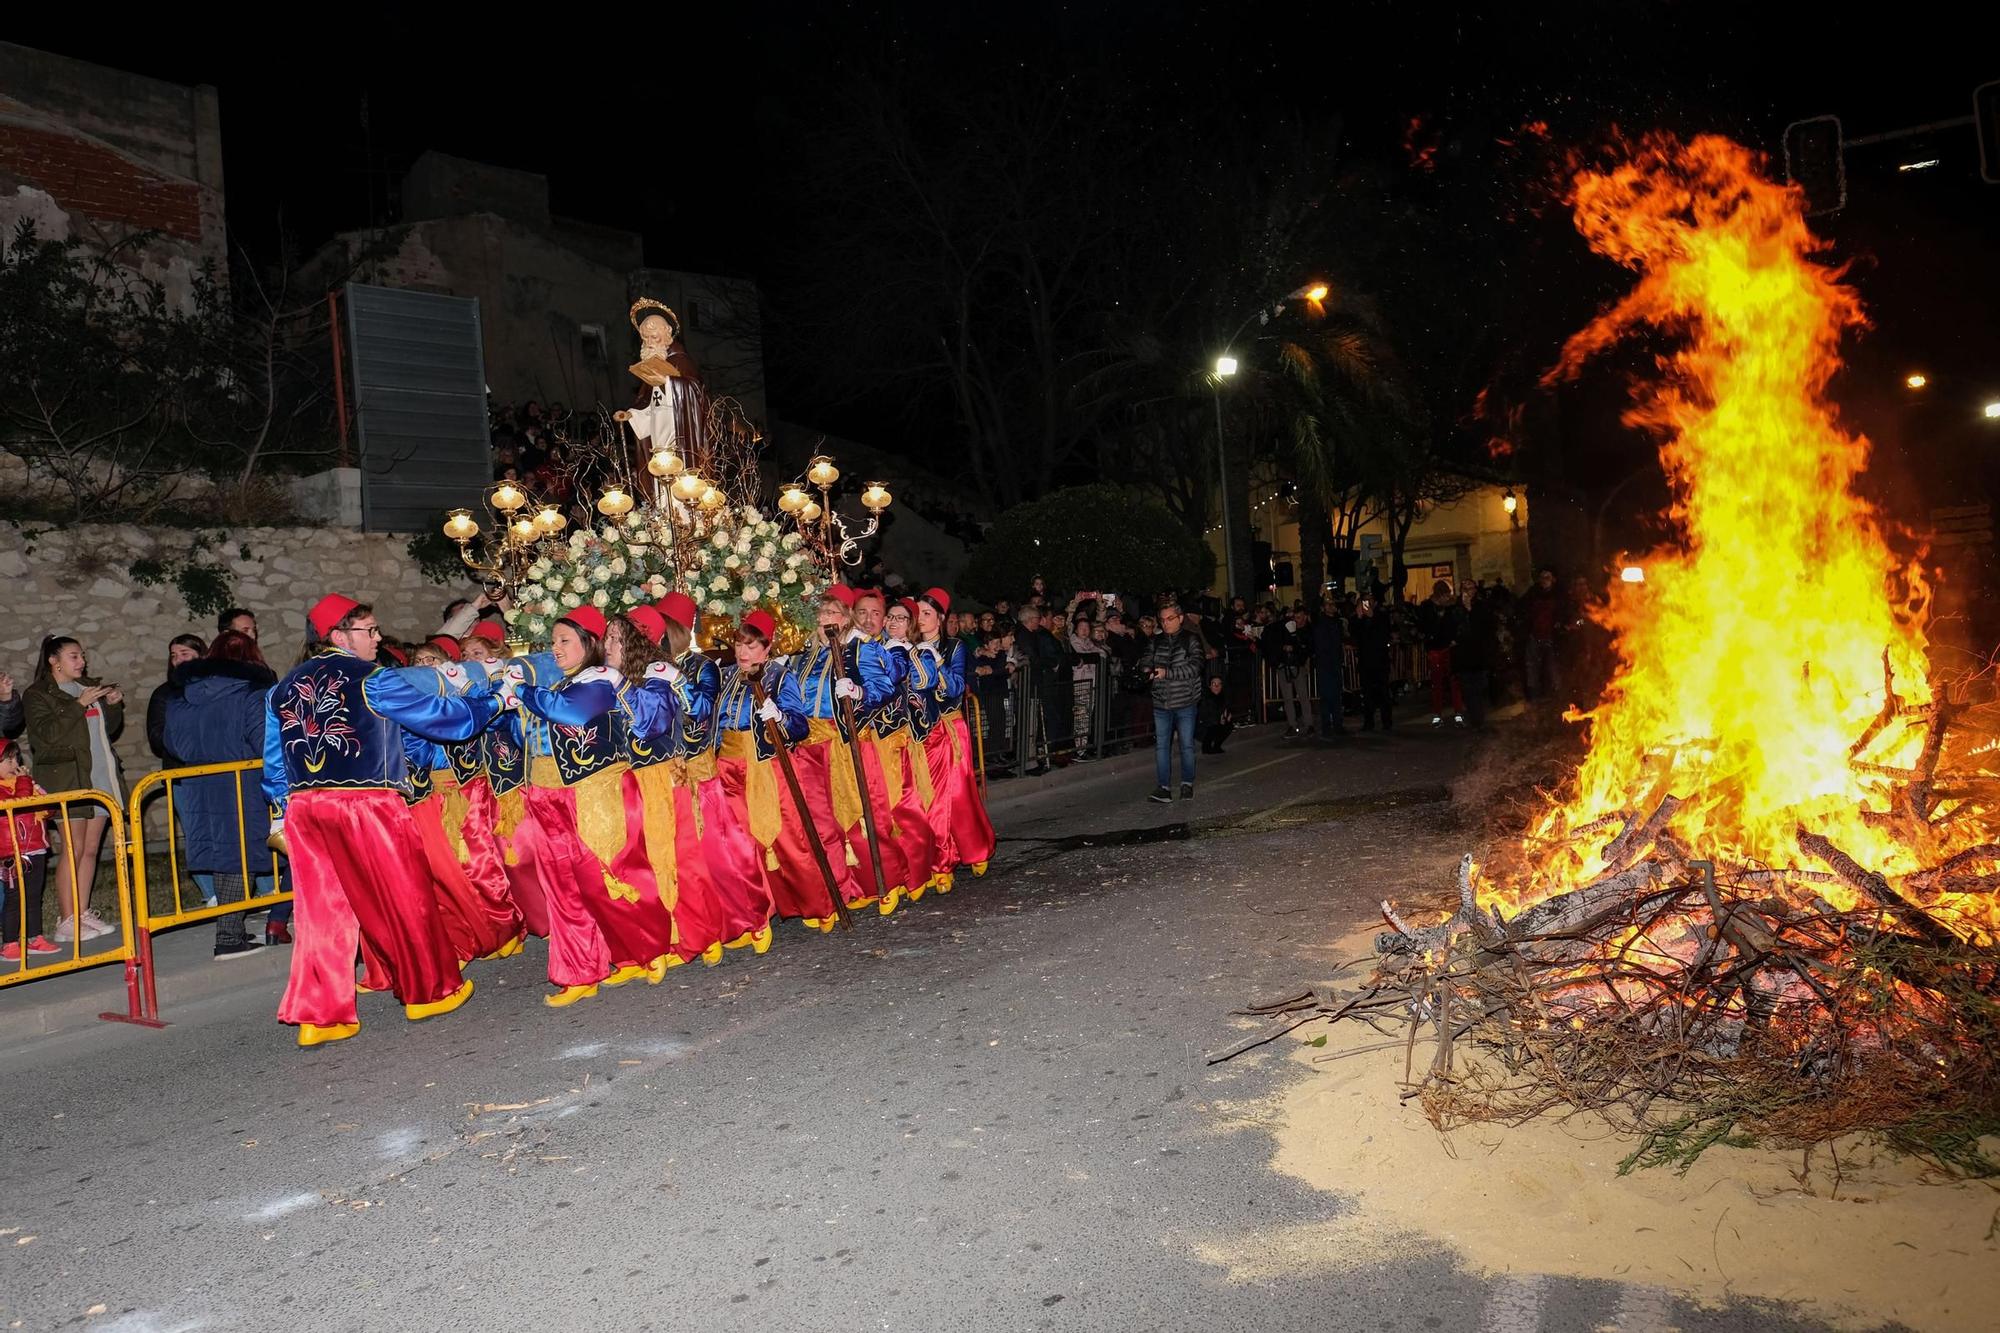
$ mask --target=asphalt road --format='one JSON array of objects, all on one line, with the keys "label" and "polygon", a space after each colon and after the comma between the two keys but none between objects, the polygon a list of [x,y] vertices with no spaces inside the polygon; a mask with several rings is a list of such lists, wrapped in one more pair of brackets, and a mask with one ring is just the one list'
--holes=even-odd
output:
[{"label": "asphalt road", "polygon": [[[1405,882],[1439,882],[1461,851],[1436,797],[1465,758],[1462,737],[1426,735],[1346,748],[1280,747],[1266,728],[1206,767],[1195,803],[1149,806],[1150,773],[1118,760],[1049,784],[998,783],[992,801],[1004,843],[991,876],[831,938],[784,926],[770,955],[675,970],[661,987],[630,986],[561,1012],[540,1004],[542,951],[475,967],[476,996],[454,1016],[412,1026],[382,997],[365,997],[359,1037],[312,1053],[297,1050],[267,981],[183,1007],[161,1033],[104,1025],[0,1049],[0,1326],[129,1330],[454,1329],[950,1330],[1751,1329],[1803,1327],[1762,1306],[1707,1312],[1611,1283],[1474,1277],[1442,1257],[1236,1285],[1197,1251],[1353,1207],[1272,1172],[1263,1134],[1218,1132],[1218,1103],[1262,1097],[1299,1072],[1280,1060],[1204,1067],[1203,1052],[1232,1041],[1231,1008],[1329,969],[1329,943]],[[1192,817],[1206,836],[1142,840]]]}]

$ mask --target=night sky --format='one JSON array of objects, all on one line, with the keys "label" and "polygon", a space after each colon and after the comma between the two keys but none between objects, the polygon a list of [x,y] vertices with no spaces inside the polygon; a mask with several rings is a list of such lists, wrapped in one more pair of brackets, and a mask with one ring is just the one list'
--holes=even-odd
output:
[{"label": "night sky", "polygon": [[[1537,6],[1527,19],[1425,4],[1074,4],[974,6],[831,4],[532,8],[494,25],[456,14],[449,26],[356,10],[309,10],[278,44],[205,26],[198,38],[93,16],[68,28],[16,24],[11,40],[147,75],[220,88],[233,238],[262,258],[276,252],[279,225],[308,248],[335,230],[394,217],[394,182],[425,148],[546,173],[557,213],[641,231],[652,265],[757,277],[769,288],[810,258],[809,199],[790,164],[799,132],[847,79],[890,76],[972,89],[1016,77],[1023,65],[1131,81],[1163,121],[1236,118],[1236,129],[1337,114],[1352,152],[1407,170],[1412,126],[1440,153],[1540,118],[1557,138],[1583,145],[1620,129],[1719,130],[1776,151],[1785,122],[1831,111],[1852,136],[1966,114],[1974,84],[2000,76],[2000,59],[1967,21],[1937,22],[1934,11],[1879,11],[1863,25],[1832,7],[1639,3]],[[1852,206],[1824,226],[1858,273],[1877,323],[1855,365],[1923,365],[1953,382],[2000,374],[1990,314],[2000,293],[1990,239],[2000,232],[2000,186],[1979,185],[1972,132],[1964,129],[1908,150],[1946,159],[1934,172],[1897,173],[1904,145],[1854,155]],[[1565,322],[1603,297],[1566,283],[1544,294]],[[787,367],[772,365],[773,392],[786,415],[812,420],[816,405],[787,392]],[[766,294],[782,316],[783,292]]]}]

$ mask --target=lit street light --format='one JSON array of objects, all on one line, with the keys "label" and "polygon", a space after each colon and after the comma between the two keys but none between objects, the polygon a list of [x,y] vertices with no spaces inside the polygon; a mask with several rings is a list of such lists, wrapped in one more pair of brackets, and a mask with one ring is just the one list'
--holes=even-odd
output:
[{"label": "lit street light", "polygon": [[1926,387],[1928,383],[1927,375],[1920,373],[1912,373],[1906,377],[1905,383],[1907,387],[1913,390],[1920,390]]},{"label": "lit street light", "polygon": [[1238,372],[1238,360],[1232,356],[1223,355],[1217,358],[1215,365],[1215,374],[1219,377],[1230,377]]},{"label": "lit street light", "polygon": [[1983,409],[1983,415],[1990,420],[2000,420],[2000,400],[1986,402]]}]

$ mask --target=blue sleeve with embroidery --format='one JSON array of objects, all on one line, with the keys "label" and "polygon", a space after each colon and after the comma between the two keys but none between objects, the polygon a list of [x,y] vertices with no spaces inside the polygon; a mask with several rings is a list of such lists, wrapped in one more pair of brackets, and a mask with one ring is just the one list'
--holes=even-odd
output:
[{"label": "blue sleeve with embroidery", "polygon": [[263,753],[262,790],[275,816],[282,816],[288,800],[288,777],[279,722],[271,705],[271,699],[278,693],[275,689],[266,693]]},{"label": "blue sleeve with embroidery", "polygon": [[900,691],[900,672],[894,654],[879,643],[861,642],[855,645],[855,677],[863,692],[862,706],[866,712],[872,714],[894,699]]},{"label": "blue sleeve with embroidery", "polygon": [[768,695],[777,705],[783,717],[783,729],[789,742],[795,744],[805,739],[810,729],[809,718],[803,695],[795,675],[788,671],[779,676],[775,695]]},{"label": "blue sleeve with embroidery", "polygon": [[364,698],[376,713],[425,738],[438,741],[466,740],[484,728],[498,710],[498,702],[492,696],[470,697],[427,695],[395,671],[375,671],[363,682]]},{"label": "blue sleeve with embroidery", "polygon": [[644,739],[672,736],[675,732],[680,708],[672,685],[662,678],[649,678],[642,686],[625,692],[624,703],[630,716],[632,732]]},{"label": "blue sleeve with embroidery", "polygon": [[565,675],[556,662],[552,652],[542,651],[509,659],[508,665],[519,665],[524,669],[528,684],[549,687],[559,683]]},{"label": "blue sleeve with embroidery", "polygon": [[967,653],[963,642],[946,641],[942,656],[941,678],[938,684],[941,699],[947,703],[957,702],[965,692],[967,665],[966,661]]},{"label": "blue sleeve with embroidery", "polygon": [[618,702],[618,688],[608,681],[592,680],[557,691],[534,685],[526,686],[519,692],[523,706],[548,721],[559,725],[584,726],[610,711]]},{"label": "blue sleeve with embroidery", "polygon": [[691,655],[683,660],[681,681],[675,686],[681,706],[682,741],[692,752],[708,747],[713,734],[717,699],[720,688],[720,674],[714,663],[704,656]]}]

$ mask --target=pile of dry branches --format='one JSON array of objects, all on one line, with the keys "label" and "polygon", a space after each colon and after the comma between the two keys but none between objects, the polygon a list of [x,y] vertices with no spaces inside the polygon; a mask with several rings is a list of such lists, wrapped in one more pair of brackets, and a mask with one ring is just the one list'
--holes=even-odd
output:
[{"label": "pile of dry branches", "polygon": [[[1688,1163],[1717,1141],[1810,1145],[1863,1131],[1958,1174],[2000,1175],[2000,1163],[1981,1152],[1981,1136],[2000,1134],[2000,951],[1985,931],[1945,907],[1949,894],[1992,894],[2000,880],[2000,843],[1983,839],[1894,885],[1815,831],[1797,829],[1798,867],[1720,865],[1694,857],[1671,831],[1681,801],[1667,793],[1643,816],[1617,816],[1571,833],[1577,838],[1613,832],[1600,857],[1606,873],[1587,886],[1546,899],[1508,919],[1481,900],[1472,856],[1459,863],[1457,907],[1443,923],[1417,929],[1386,902],[1373,975],[1355,992],[1318,987],[1247,1009],[1273,1026],[1209,1058],[1222,1061],[1312,1020],[1356,1020],[1385,1037],[1339,1054],[1402,1048],[1405,1091],[1440,1129],[1477,1121],[1516,1122],[1551,1111],[1593,1110],[1638,1140],[1623,1166]],[[1968,706],[1966,685],[1917,711],[1891,700],[1853,755],[1898,717],[1927,729],[1921,759],[1912,771],[1879,770],[1894,786],[1883,822],[1932,847],[1950,820],[1992,821],[1983,796],[1986,727],[1970,727],[1948,751],[1947,731],[1993,710]],[[1952,751],[1965,758],[1955,774],[1939,762]]]}]

